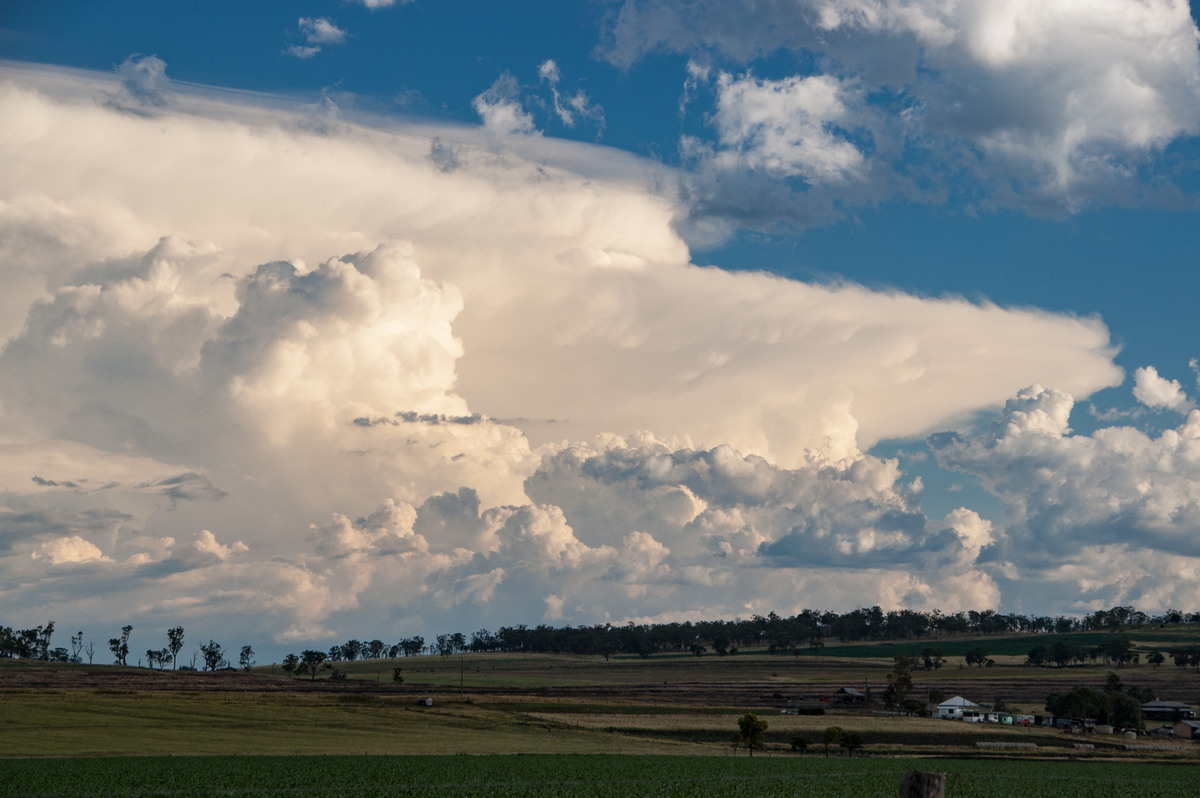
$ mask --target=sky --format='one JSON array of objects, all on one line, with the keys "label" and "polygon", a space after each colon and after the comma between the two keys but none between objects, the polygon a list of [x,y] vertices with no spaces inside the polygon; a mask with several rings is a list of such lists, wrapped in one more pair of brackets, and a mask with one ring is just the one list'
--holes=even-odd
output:
[{"label": "sky", "polygon": [[1117,605],[1193,610],[1200,565],[1200,315],[1193,311],[1200,232],[1200,61],[1196,8],[1175,0],[612,0],[500,3],[483,0],[336,0],[82,4],[60,0],[6,0],[0,21],[0,624],[25,627],[52,621],[102,641],[133,625],[132,648],[164,646],[167,627],[274,657],[304,647],[538,623],[564,625],[706,619],[868,606],[1076,615]]}]

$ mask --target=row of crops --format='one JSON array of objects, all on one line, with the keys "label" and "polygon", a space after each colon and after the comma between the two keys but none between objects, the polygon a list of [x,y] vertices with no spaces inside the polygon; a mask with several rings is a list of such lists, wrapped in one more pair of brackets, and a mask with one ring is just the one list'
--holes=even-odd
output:
[{"label": "row of crops", "polygon": [[947,773],[947,797],[986,798],[1006,796],[1069,798],[1121,794],[1153,795],[1157,798],[1195,797],[1200,776],[1195,765],[1094,762],[1034,762],[987,760],[913,760],[771,756],[681,757],[597,755],[519,755],[511,756],[409,756],[175,757],[0,760],[0,796],[344,796],[348,795],[433,797],[610,798],[651,795],[672,798],[739,796],[774,798],[778,796],[894,796],[907,768]]}]

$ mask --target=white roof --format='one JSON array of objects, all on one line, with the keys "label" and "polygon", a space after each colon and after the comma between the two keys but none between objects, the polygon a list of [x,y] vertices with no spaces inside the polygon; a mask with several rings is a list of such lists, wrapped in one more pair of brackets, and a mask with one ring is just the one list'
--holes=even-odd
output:
[{"label": "white roof", "polygon": [[979,705],[961,696],[956,696],[939,704],[937,708],[952,708],[959,707],[963,708],[970,707],[978,707]]}]

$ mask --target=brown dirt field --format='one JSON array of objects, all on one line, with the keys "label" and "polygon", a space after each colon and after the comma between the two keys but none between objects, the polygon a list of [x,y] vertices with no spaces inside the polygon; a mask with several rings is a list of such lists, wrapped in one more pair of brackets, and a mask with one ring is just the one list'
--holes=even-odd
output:
[{"label": "brown dirt field", "polygon": [[[720,671],[702,674],[684,669],[655,670],[653,660],[634,673],[625,672],[619,680],[608,680],[601,668],[592,675],[596,683],[537,686],[467,684],[466,693],[473,696],[716,707],[776,707],[789,703],[837,706],[835,693],[841,685],[877,693],[884,688],[887,668],[866,661],[857,667],[812,670],[765,666],[747,668],[744,674]],[[131,692],[143,691],[367,694],[393,696],[460,696],[459,685],[409,683],[403,684],[360,678],[341,680],[294,678],[262,671],[163,671],[128,667],[51,664],[20,661],[0,664],[0,690],[73,690]],[[948,697],[961,694],[977,702],[991,703],[998,698],[1029,713],[1041,711],[1046,694],[1082,686],[1102,690],[1109,670],[1102,668],[1051,668],[997,667],[986,669],[946,669],[931,672],[915,671],[912,697],[923,698],[928,690],[938,690]],[[1152,688],[1159,698],[1192,702],[1200,698],[1200,673],[1171,667],[1154,668],[1143,666],[1116,671],[1126,685]],[[660,674],[667,679],[651,681],[648,677]]]}]

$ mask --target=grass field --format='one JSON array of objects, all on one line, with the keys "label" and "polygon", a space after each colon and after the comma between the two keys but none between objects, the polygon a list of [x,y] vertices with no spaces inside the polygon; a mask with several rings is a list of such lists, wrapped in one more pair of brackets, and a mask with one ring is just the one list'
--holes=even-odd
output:
[{"label": "grass field", "polygon": [[686,745],[667,739],[660,741],[631,738],[557,724],[516,713],[462,702],[422,709],[406,699],[354,695],[232,694],[202,692],[125,694],[57,691],[30,694],[0,693],[0,749],[4,756],[36,757],[69,754],[82,756],[272,754],[578,753],[679,753]]},{"label": "grass field", "polygon": [[947,795],[953,798],[1007,798],[1018,793],[1024,798],[1092,798],[1097,795],[1150,795],[1160,798],[1192,798],[1196,793],[1196,769],[1163,765],[1060,762],[999,762],[952,760],[900,760],[803,756],[713,757],[591,756],[325,757],[249,757],[10,760],[0,772],[0,796],[106,797],[111,796],[262,796],[267,795],[344,796],[351,795],[480,798],[618,798],[648,796],[667,798],[776,797],[802,795],[812,798],[894,796],[905,771],[913,768],[947,774]]}]

